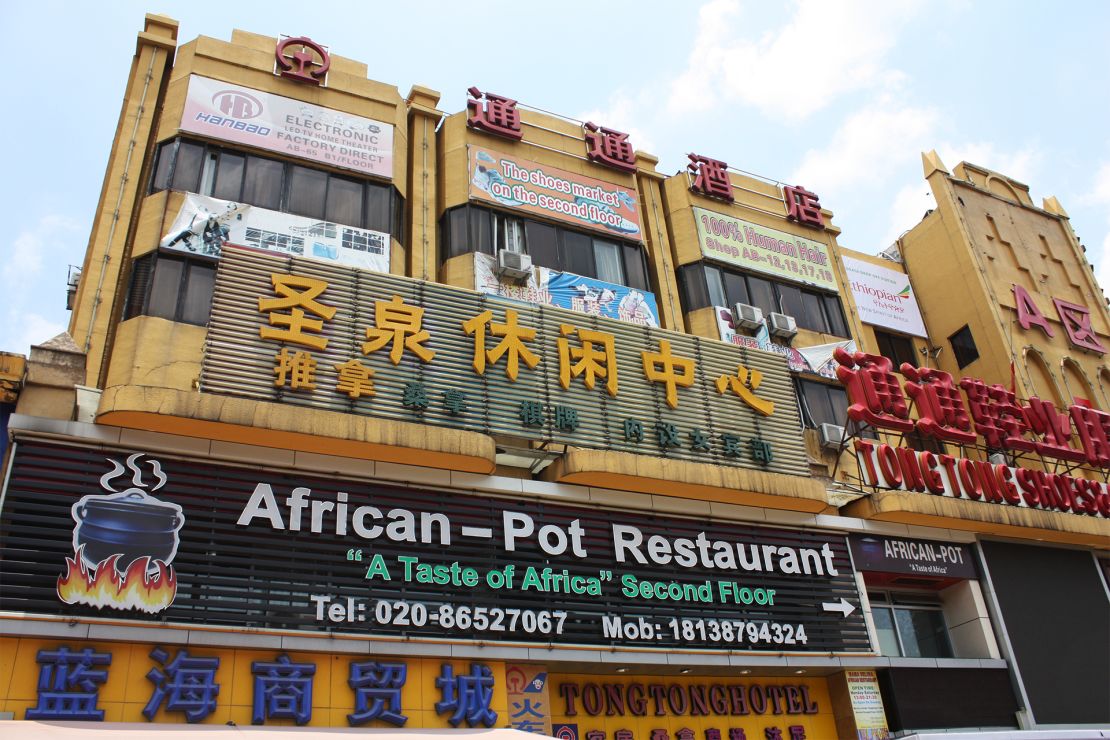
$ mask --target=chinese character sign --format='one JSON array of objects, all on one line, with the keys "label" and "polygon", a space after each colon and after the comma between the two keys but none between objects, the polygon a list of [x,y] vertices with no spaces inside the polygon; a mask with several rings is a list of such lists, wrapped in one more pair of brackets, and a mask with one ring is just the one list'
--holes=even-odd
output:
[{"label": "chinese character sign", "polygon": [[795,401],[785,361],[778,355],[550,306],[539,307],[440,285],[363,271],[338,271],[307,259],[269,256],[229,246],[223,256],[202,377],[202,391],[269,399],[281,403],[606,449],[794,474],[805,468]]}]

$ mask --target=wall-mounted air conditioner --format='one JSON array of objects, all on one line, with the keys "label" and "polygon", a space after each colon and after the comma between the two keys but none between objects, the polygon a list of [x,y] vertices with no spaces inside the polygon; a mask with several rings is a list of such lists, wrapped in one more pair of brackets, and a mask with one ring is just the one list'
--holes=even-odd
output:
[{"label": "wall-mounted air conditioner", "polygon": [[761,309],[755,306],[741,303],[736,303],[733,308],[733,314],[734,324],[739,327],[750,330],[757,330],[763,323],[763,314]]},{"label": "wall-mounted air conditioner", "polygon": [[769,322],[769,329],[772,336],[789,341],[797,334],[797,329],[795,320],[792,316],[776,313],[770,313],[768,318]]},{"label": "wall-mounted air conditioner", "polygon": [[844,427],[829,423],[821,423],[818,428],[818,435],[820,444],[823,449],[836,451],[840,449],[841,443],[844,436]]},{"label": "wall-mounted air conditioner", "polygon": [[532,262],[530,256],[524,253],[502,250],[498,253],[498,262],[497,273],[499,277],[506,278],[517,281],[524,281],[532,276]]}]

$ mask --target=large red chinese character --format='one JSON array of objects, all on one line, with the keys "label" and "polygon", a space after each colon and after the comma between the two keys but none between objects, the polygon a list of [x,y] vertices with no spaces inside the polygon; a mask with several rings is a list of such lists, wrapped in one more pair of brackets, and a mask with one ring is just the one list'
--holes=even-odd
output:
[{"label": "large red chinese character", "polygon": [[1080,348],[1090,350],[1100,355],[1105,353],[1106,349],[1098,338],[1093,328],[1089,309],[1084,306],[1068,302],[1054,297],[1053,302],[1057,310],[1065,329],[1072,344]]},{"label": "large red chinese character", "polygon": [[924,434],[958,444],[969,444],[975,442],[977,436],[972,431],[971,422],[963,403],[962,398],[949,373],[931,368],[917,368],[908,363],[903,363],[900,368],[907,380],[906,391],[916,403],[919,418],[916,424],[917,429]]},{"label": "large red chinese character", "polygon": [[522,137],[521,121],[516,100],[490,93],[484,93],[474,86],[467,90],[471,97],[467,103],[469,114],[467,121],[468,126],[482,131],[519,141]]},{"label": "large red chinese character", "polygon": [[983,380],[964,377],[960,382],[960,387],[964,389],[968,400],[968,406],[977,431],[984,439],[989,448],[1029,451],[1035,450],[1034,443],[1023,437],[1029,429],[1024,412],[1021,407],[1017,404],[1015,394],[1000,384],[987,385]]},{"label": "large red chinese character", "polygon": [[784,197],[787,207],[787,219],[795,221],[800,224],[824,228],[824,223],[818,196],[814,193],[807,190],[801,186],[783,186]]},{"label": "large red chinese character", "polygon": [[727,172],[728,163],[694,154],[688,154],[689,161],[688,171],[694,175],[694,181],[690,189],[695,192],[711,197],[719,198],[731,203],[734,199],[731,182]]},{"label": "large red chinese character", "polygon": [[586,141],[588,145],[587,157],[592,161],[628,172],[634,172],[636,168],[636,158],[634,150],[628,139],[628,134],[587,122],[584,125]]},{"label": "large red chinese character", "polygon": [[1092,465],[1103,467],[1110,465],[1110,414],[1093,409],[1088,406],[1078,403],[1070,407],[1070,414],[1082,443],[1087,461]]},{"label": "large red chinese character", "polygon": [[1029,404],[1023,407],[1024,412],[1031,429],[1043,438],[1034,444],[1035,450],[1042,455],[1064,460],[1079,462],[1084,459],[1084,453],[1070,447],[1071,427],[1069,414],[1058,411],[1052,402],[1042,400],[1037,397],[1030,397]]},{"label": "large red chinese character", "polygon": [[848,409],[848,416],[853,420],[867,423],[875,427],[907,432],[913,429],[913,422],[909,417],[909,410],[897,378],[893,375],[891,361],[886,357],[859,352],[850,353],[838,346],[833,355],[840,365],[837,369],[837,377],[845,387],[851,403]]}]

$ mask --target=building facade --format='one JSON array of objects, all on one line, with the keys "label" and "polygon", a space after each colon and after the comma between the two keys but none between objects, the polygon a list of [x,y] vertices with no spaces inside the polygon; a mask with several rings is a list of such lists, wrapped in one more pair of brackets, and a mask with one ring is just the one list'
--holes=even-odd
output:
[{"label": "building facade", "polygon": [[[1105,558],[1110,532],[1106,306],[1058,202],[1034,208],[1023,185],[965,163],[950,174],[933,154],[924,161],[939,206],[882,258],[849,251],[816,193],[737,172],[718,153],[692,154],[687,170],[668,176],[621,131],[528,108],[505,92],[471,87],[466,111],[441,112],[437,91],[417,86],[406,95],[312,40],[234,33],[178,45],[175,21],[149,15],[139,39],[67,334],[4,361],[5,478],[0,515],[0,711],[10,720],[386,728],[508,728],[573,740],[878,738],[929,730],[1066,727],[1078,737],[1108,723]],[[1065,686],[1055,677],[1065,662],[1076,680]],[[1044,591],[1034,609],[1022,583]]]}]

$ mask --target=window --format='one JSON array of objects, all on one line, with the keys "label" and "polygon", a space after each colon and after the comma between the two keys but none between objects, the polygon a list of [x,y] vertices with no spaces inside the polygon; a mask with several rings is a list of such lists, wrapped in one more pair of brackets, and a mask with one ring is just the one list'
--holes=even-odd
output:
[{"label": "window", "polygon": [[770,313],[785,313],[794,317],[799,327],[827,334],[845,337],[849,336],[838,296],[821,292],[791,283],[786,283],[722,268],[704,262],[683,266],[680,282],[683,286],[686,310],[694,310],[712,305],[730,307],[742,303],[760,307],[765,316]]},{"label": "window", "polygon": [[626,243],[568,229],[540,221],[515,216],[477,206],[467,205],[452,209],[445,214],[443,220],[444,256],[448,258],[474,252],[495,254],[502,249],[526,253],[532,258],[533,264],[642,290],[650,290],[643,248],[637,244]]},{"label": "window", "polygon": [[979,355],[974,339],[970,330],[969,326],[966,325],[949,337],[949,342],[953,349],[954,355],[960,369],[962,369],[973,362],[978,359]]},{"label": "window", "polygon": [[216,273],[216,262],[210,259],[153,253],[136,259],[132,265],[131,282],[124,314],[125,320],[140,315],[154,316],[180,322],[204,326],[208,323]]},{"label": "window", "polygon": [[841,426],[847,422],[848,401],[846,392],[840,387],[799,378],[797,382],[797,393],[801,404],[803,424],[810,428],[817,428],[822,422]]},{"label": "window", "polygon": [[876,630],[881,654],[885,656],[909,657],[950,658],[953,653],[939,599],[928,593],[869,592],[872,615]]},{"label": "window", "polygon": [[875,328],[874,332],[879,353],[891,360],[896,373],[899,369],[902,363],[907,363],[916,368],[918,365],[912,340],[905,336],[888,332]]},{"label": "window", "polygon": [[403,200],[392,186],[332,173],[311,167],[185,140],[173,140],[160,146],[151,184],[151,191],[171,189],[197,193],[221,199],[390,234],[397,240],[402,240]]}]

